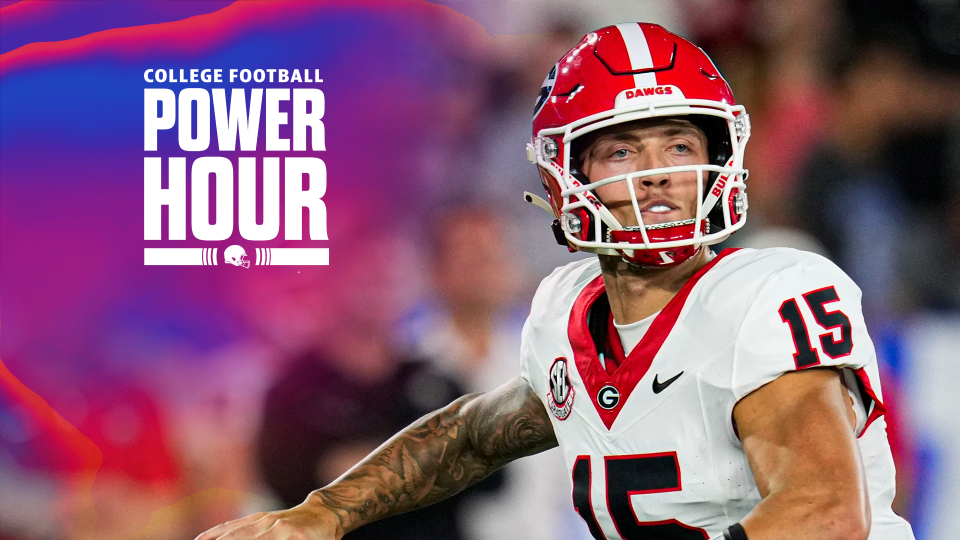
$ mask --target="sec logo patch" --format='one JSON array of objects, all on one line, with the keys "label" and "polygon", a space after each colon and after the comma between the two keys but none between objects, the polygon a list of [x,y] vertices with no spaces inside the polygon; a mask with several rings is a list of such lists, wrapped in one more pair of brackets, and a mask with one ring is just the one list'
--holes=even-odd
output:
[{"label": "sec logo patch", "polygon": [[575,392],[570,382],[567,369],[567,360],[563,357],[559,357],[554,362],[550,370],[549,378],[550,390],[547,401],[549,409],[560,420],[566,419],[569,415],[572,409]]}]

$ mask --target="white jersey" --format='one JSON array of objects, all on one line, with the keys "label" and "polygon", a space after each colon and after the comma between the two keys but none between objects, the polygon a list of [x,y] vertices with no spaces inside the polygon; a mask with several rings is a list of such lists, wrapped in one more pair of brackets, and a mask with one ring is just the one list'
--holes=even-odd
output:
[{"label": "white jersey", "polygon": [[841,367],[848,390],[858,404],[858,441],[867,479],[872,515],[871,540],[911,540],[911,526],[890,510],[895,491],[894,468],[886,433],[876,355],[861,314],[861,291],[837,266],[820,256],[786,248],[760,250],[726,250],[697,272],[655,319],[640,342],[611,373],[604,368],[588,328],[587,313],[604,291],[598,259],[579,261],[557,269],[538,288],[522,337],[522,376],[545,403],[573,481],[573,504],[597,540],[658,538],[701,540],[721,534],[729,525],[741,521],[761,498],[732,421],[732,411],[738,400],[784,373],[813,366]]}]

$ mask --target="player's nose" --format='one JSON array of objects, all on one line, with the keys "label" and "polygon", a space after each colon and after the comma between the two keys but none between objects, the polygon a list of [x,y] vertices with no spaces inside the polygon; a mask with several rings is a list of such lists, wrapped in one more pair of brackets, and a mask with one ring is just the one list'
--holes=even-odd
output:
[{"label": "player's nose", "polygon": [[[639,153],[638,158],[639,170],[644,171],[662,168],[667,166],[662,158],[660,152],[655,149],[648,146]],[[653,187],[664,187],[669,183],[670,179],[669,175],[661,173],[659,174],[648,175],[636,177],[637,187],[643,186],[648,188]]]}]

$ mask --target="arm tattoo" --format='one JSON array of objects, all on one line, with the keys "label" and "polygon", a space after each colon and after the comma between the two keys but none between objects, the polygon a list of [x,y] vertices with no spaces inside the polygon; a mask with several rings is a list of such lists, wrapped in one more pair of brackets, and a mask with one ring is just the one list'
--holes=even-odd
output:
[{"label": "arm tattoo", "polygon": [[334,483],[311,494],[308,502],[320,504],[336,513],[344,533],[371,521],[431,504],[457,493],[515,459],[553,448],[558,444],[548,415],[541,401],[521,379],[515,379],[495,391],[465,396],[445,408],[425,416],[393,437]]}]

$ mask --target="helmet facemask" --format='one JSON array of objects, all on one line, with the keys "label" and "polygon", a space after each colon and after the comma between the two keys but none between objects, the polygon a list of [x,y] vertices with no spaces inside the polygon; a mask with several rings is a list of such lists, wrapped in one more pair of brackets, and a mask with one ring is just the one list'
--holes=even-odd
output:
[{"label": "helmet facemask", "polygon": [[[743,225],[746,208],[745,179],[748,172],[742,168],[743,148],[749,135],[749,124],[743,107],[709,103],[709,108],[693,99],[674,103],[668,102],[654,106],[646,103],[641,110],[615,110],[559,128],[542,130],[530,147],[543,176],[548,175],[561,187],[559,195],[559,222],[565,241],[574,249],[608,255],[618,255],[630,264],[645,267],[664,267],[675,266],[695,255],[702,246],[721,242]],[[674,117],[688,120],[706,134],[708,164],[663,167],[617,175],[591,182],[580,172],[576,157],[578,139],[608,127],[637,120]],[[696,172],[698,192],[695,218],[652,224],[644,224],[635,187],[635,179],[684,172]],[[617,182],[626,182],[637,226],[624,226],[594,192],[595,188]]]}]

